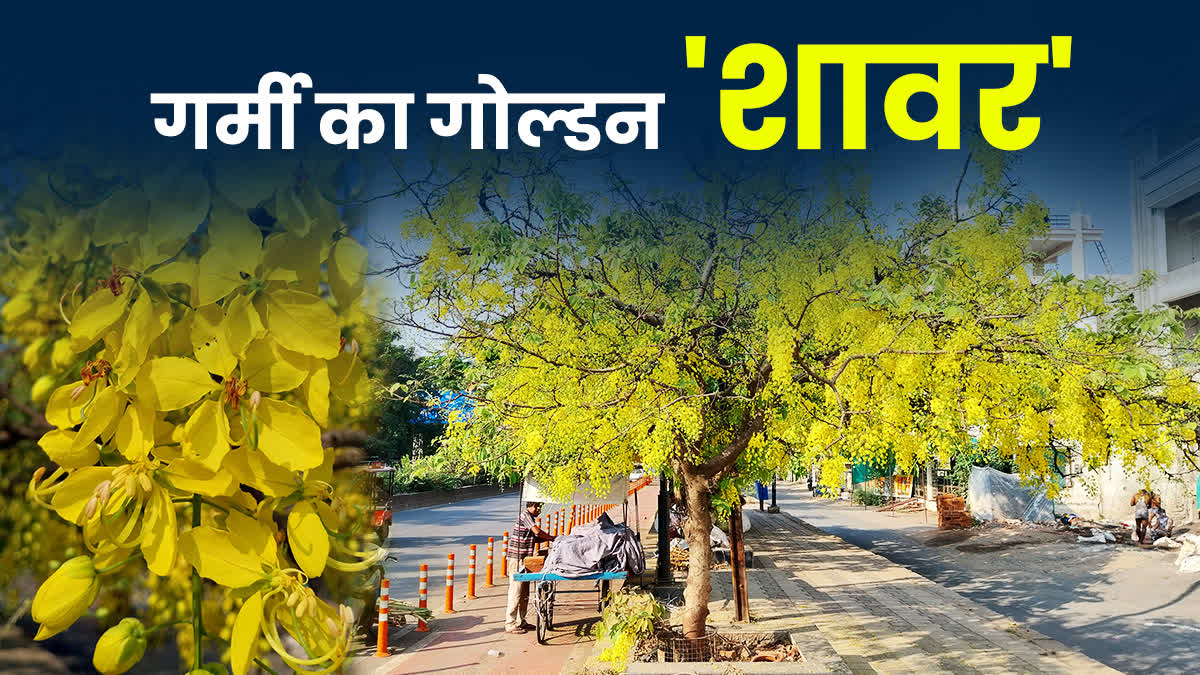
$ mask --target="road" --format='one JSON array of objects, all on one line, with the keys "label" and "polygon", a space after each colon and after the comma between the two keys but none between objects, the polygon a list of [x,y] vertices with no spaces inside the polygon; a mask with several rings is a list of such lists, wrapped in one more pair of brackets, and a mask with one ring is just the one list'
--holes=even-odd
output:
[{"label": "road", "polygon": [[782,509],[826,531],[880,555],[1126,673],[1198,672],[1200,659],[1200,577],[1176,573],[1173,553],[1129,547],[1083,545],[1057,536],[998,529],[981,534],[937,532],[934,513],[927,525],[922,514],[890,514],[811,497],[803,484],[780,484],[778,503]]},{"label": "road", "polygon": [[482,585],[485,572],[487,536],[495,537],[495,582],[499,584],[499,567],[503,549],[502,536],[505,531],[511,530],[518,513],[518,495],[514,493],[439,506],[394,512],[390,533],[388,571],[392,598],[404,601],[417,599],[420,564],[429,565],[429,605],[436,611],[444,605],[444,581],[446,573],[447,554],[455,553],[455,585],[465,591],[468,561],[468,548],[471,543],[477,545],[477,584]]}]

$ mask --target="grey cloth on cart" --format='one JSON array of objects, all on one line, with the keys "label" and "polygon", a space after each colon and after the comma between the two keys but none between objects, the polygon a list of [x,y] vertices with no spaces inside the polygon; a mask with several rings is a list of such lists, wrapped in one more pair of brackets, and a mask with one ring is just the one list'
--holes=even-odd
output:
[{"label": "grey cloth on cart", "polygon": [[623,571],[633,574],[641,574],[645,567],[644,553],[634,531],[623,524],[615,524],[607,514],[602,514],[596,521],[574,528],[569,535],[559,536],[554,542],[541,572],[566,577],[575,577],[601,572],[616,572]]}]

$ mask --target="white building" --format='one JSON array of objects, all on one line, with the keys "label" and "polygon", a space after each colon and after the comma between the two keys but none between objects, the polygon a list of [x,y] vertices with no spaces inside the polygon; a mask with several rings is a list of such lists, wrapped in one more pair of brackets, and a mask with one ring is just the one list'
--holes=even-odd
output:
[{"label": "white building", "polygon": [[[1149,269],[1156,273],[1157,281],[1135,297],[1141,308],[1165,304],[1187,309],[1200,306],[1200,116],[1193,105],[1177,105],[1144,118],[1129,131],[1131,162],[1132,260],[1134,275]],[[1128,498],[1144,483],[1119,464],[1076,478],[1065,495],[1063,506],[1085,516],[1128,521],[1132,516]],[[1163,496],[1163,506],[1179,523],[1197,520],[1198,474],[1181,459],[1167,470],[1174,478],[1154,469],[1147,477],[1153,490]]]},{"label": "white building", "polygon": [[1049,219],[1050,228],[1046,235],[1031,242],[1030,247],[1031,252],[1042,256],[1041,265],[1036,265],[1032,271],[1035,276],[1039,276],[1048,266],[1060,267],[1058,258],[1070,254],[1070,270],[1059,269],[1060,272],[1073,274],[1077,279],[1085,279],[1092,276],[1086,268],[1086,249],[1088,244],[1097,245],[1102,252],[1103,229],[1094,227],[1089,215],[1078,208],[1069,215],[1050,214]]}]

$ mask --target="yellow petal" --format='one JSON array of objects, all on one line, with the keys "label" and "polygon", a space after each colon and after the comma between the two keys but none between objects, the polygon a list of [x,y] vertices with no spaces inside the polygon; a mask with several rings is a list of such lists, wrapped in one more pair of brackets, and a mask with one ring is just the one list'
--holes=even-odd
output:
[{"label": "yellow petal", "polygon": [[219,306],[212,304],[200,308],[194,313],[190,336],[191,344],[198,362],[205,366],[211,373],[226,377],[230,375],[237,364],[237,360],[227,343],[227,338],[221,327],[225,314]]},{"label": "yellow petal", "polygon": [[264,578],[262,561],[259,555],[252,551],[243,543],[239,542],[228,532],[208,526],[199,526],[182,533],[179,538],[179,551],[201,576],[210,579],[223,586],[238,588],[250,585]]},{"label": "yellow petal", "polygon": [[183,427],[181,442],[184,457],[194,459],[210,471],[216,471],[220,466],[223,459],[230,449],[228,420],[220,403],[210,400],[204,402],[197,407]]},{"label": "yellow petal", "polygon": [[[179,457],[170,459],[170,463],[165,470],[168,480],[173,487],[184,492],[192,492],[211,497],[231,496],[237,494],[238,479],[231,471],[209,470],[196,460]],[[166,453],[162,453],[162,459],[167,459]],[[160,453],[160,449],[155,451],[157,457]]]},{"label": "yellow petal", "polygon": [[122,455],[131,461],[135,461],[144,458],[155,445],[155,426],[156,420],[155,411],[143,401],[137,400],[128,405],[118,425],[115,438],[116,444]]},{"label": "yellow petal", "polygon": [[324,458],[320,428],[301,409],[281,401],[264,397],[257,412],[260,427],[258,443],[258,448],[271,462],[288,470],[299,471],[319,466]]},{"label": "yellow petal", "polygon": [[76,444],[76,433],[68,430],[53,430],[42,436],[38,443],[51,461],[65,469],[74,469],[94,465],[99,459],[99,447],[95,442]]},{"label": "yellow petal", "polygon": [[340,306],[345,308],[359,298],[364,288],[364,277],[367,267],[367,250],[351,237],[343,237],[336,244],[328,264],[329,285]]},{"label": "yellow petal", "polygon": [[259,637],[261,621],[263,617],[263,603],[261,591],[246,599],[238,613],[232,628],[230,644],[230,665],[233,675],[246,675],[250,665],[253,661]]},{"label": "yellow petal", "polygon": [[340,332],[336,315],[326,302],[317,296],[299,291],[285,289],[266,293],[267,314],[266,325],[272,336],[285,348],[322,359],[331,359],[337,356],[340,348]]},{"label": "yellow petal", "polygon": [[311,503],[303,501],[295,505],[289,515],[287,525],[288,541],[292,554],[302,571],[310,577],[319,577],[324,570],[330,547],[328,536],[319,516]]},{"label": "yellow petal", "polygon": [[225,199],[217,198],[214,202],[208,225],[210,251],[215,251],[221,254],[222,267],[233,272],[240,279],[240,274],[253,275],[260,261],[263,238],[258,226],[249,219],[246,208],[240,208]]},{"label": "yellow petal", "polygon": [[281,497],[293,493],[298,487],[299,476],[295,473],[276,465],[269,461],[263,453],[243,447],[234,449],[225,457],[224,466],[227,472],[237,476],[239,481],[254,488],[271,497]]},{"label": "yellow petal", "polygon": [[327,364],[321,363],[317,370],[312,372],[301,391],[306,404],[310,413],[321,428],[328,426],[328,420],[330,389],[330,384]]},{"label": "yellow petal", "polygon": [[178,529],[176,512],[168,492],[164,489],[159,488],[154,490],[146,507],[146,514],[143,526],[148,534],[142,539],[141,550],[149,571],[159,576],[167,576],[175,565],[177,550]]},{"label": "yellow petal", "polygon": [[156,268],[149,276],[158,283],[164,286],[169,286],[177,284],[183,284],[190,287],[195,284],[197,267],[196,262],[176,260]]},{"label": "yellow petal", "polygon": [[268,336],[251,343],[247,348],[241,366],[242,378],[248,382],[250,388],[270,393],[291,391],[303,383],[315,365],[315,359],[281,347],[277,342]]},{"label": "yellow petal", "polygon": [[72,428],[78,425],[83,421],[81,412],[84,406],[90,402],[95,393],[96,388],[100,386],[98,381],[84,387],[80,394],[73,398],[71,394],[83,384],[82,380],[77,380],[56,389],[47,401],[46,412],[47,421],[54,426],[61,428]]},{"label": "yellow petal", "polygon": [[235,356],[240,357],[251,342],[265,335],[266,329],[260,316],[252,301],[252,297],[248,295],[240,295],[233,298],[226,307],[225,317],[222,322],[222,329],[229,349]]},{"label": "yellow petal", "polygon": [[207,370],[196,361],[180,357],[163,357],[154,359],[146,363],[136,380],[137,397],[145,401],[156,410],[165,411],[174,410],[188,406],[207,394],[219,390],[219,386],[212,380]]},{"label": "yellow petal", "polygon": [[113,370],[117,375],[118,387],[125,388],[134,380],[146,358],[148,350],[153,342],[170,325],[171,311],[169,303],[165,302],[156,303],[150,292],[142,292],[132,306],[125,322],[120,349],[113,364]]},{"label": "yellow petal", "polygon": [[117,322],[123,317],[131,294],[127,291],[115,296],[110,289],[103,287],[92,293],[79,308],[72,319],[69,329],[72,351],[82,352],[92,345]]},{"label": "yellow petal", "polygon": [[127,242],[137,234],[146,231],[149,202],[144,193],[137,188],[120,188],[115,191],[99,205],[95,208],[93,224],[93,242],[98,246]]},{"label": "yellow petal", "polygon": [[75,470],[68,476],[54,493],[51,499],[51,505],[63,520],[77,524],[82,524],[84,508],[100,483],[111,478],[113,471],[112,467],[89,466]]},{"label": "yellow petal", "polygon": [[75,443],[81,449],[85,446],[94,445],[97,438],[107,441],[109,434],[115,431],[127,399],[114,387],[105,387],[96,395],[94,399],[82,412],[84,420],[75,439]]},{"label": "yellow petal", "polygon": [[206,217],[210,209],[210,191],[207,180],[197,168],[172,167],[165,171],[147,176],[143,181],[146,192],[150,199],[148,235],[141,240],[144,265],[151,266],[175,256]]},{"label": "yellow petal", "polygon": [[346,402],[353,402],[362,398],[368,390],[368,377],[363,363],[355,354],[348,352],[342,352],[328,364],[331,387],[331,393],[340,400]]},{"label": "yellow petal", "polygon": [[211,249],[201,256],[197,268],[196,288],[197,294],[197,302],[203,305],[214,303],[224,298],[242,286],[246,283],[237,270],[227,264],[228,256],[227,252]]},{"label": "yellow petal", "polygon": [[239,542],[243,543],[271,565],[278,565],[278,559],[276,541],[274,537],[275,527],[270,517],[266,518],[266,523],[236,511],[229,511],[227,518],[227,525],[230,532]]}]

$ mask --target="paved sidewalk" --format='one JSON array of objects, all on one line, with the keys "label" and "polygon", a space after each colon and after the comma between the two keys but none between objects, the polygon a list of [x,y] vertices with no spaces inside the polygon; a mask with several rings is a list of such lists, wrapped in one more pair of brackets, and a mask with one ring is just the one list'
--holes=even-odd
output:
[{"label": "paved sidewalk", "polygon": [[[409,587],[416,587],[411,570],[417,568],[416,560],[444,558],[443,547],[452,546],[462,552],[456,554],[455,614],[444,613],[445,568],[430,564],[428,590],[429,604],[434,616],[428,633],[415,633],[410,625],[389,632],[389,657],[373,658],[374,647],[372,638],[348,668],[349,675],[398,675],[410,673],[571,673],[583,671],[595,643],[594,628],[599,619],[595,582],[559,582],[559,591],[586,591],[560,595],[555,604],[554,626],[545,645],[538,644],[533,630],[524,635],[506,634],[503,629],[509,580],[495,570],[493,589],[484,587],[485,534],[512,520],[515,498],[507,495],[502,498],[488,498],[439,507],[402,512],[393,523],[393,543],[416,543],[421,530],[412,524],[430,521],[447,524],[435,527],[444,535],[435,542],[403,552],[404,564],[394,564],[389,571],[393,599],[415,601]],[[640,490],[639,515],[644,542],[653,542],[647,531],[655,511],[653,502],[658,490],[656,482]],[[466,562],[465,547],[468,542],[478,544],[476,599],[466,600]],[[536,619],[531,601],[527,621],[534,623]],[[610,511],[610,517],[621,518],[621,506]],[[635,512],[631,505],[629,515],[631,523]],[[497,541],[496,553],[499,557],[501,544]],[[457,522],[448,517],[457,514]]]},{"label": "paved sidewalk", "polygon": [[[787,513],[769,514],[748,510],[754,526],[745,538],[755,552],[755,567],[747,571],[753,623],[747,630],[816,630],[854,673],[918,673],[941,672],[966,673],[1107,673],[1118,672],[898,565],[815,528]],[[729,625],[732,617],[732,584],[728,571],[713,574],[712,623]]]}]

